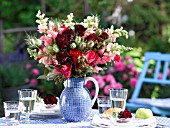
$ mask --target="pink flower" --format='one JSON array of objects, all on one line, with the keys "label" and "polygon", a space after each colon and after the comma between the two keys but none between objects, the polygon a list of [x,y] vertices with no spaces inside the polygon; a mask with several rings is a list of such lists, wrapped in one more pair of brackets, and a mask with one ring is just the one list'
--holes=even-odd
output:
[{"label": "pink flower", "polygon": [[95,94],[95,90],[91,90],[91,96],[94,96]]},{"label": "pink flower", "polygon": [[114,67],[110,67],[108,70],[108,73],[112,73],[116,71],[115,70]]},{"label": "pink flower", "polygon": [[122,88],[122,84],[118,82],[118,83],[115,84],[115,88],[121,89]]},{"label": "pink flower", "polygon": [[114,75],[108,74],[104,77],[104,80],[107,82],[111,82],[112,80],[112,83],[116,83],[115,78],[112,76]]},{"label": "pink flower", "polygon": [[26,78],[25,81],[25,83],[29,83],[30,80],[28,79],[30,78]]},{"label": "pink flower", "polygon": [[41,33],[45,33],[47,28],[47,26],[43,25],[38,25],[38,32]]},{"label": "pink flower", "polygon": [[128,56],[127,57],[126,55],[125,60],[130,61],[132,60],[132,58]]},{"label": "pink flower", "polygon": [[39,70],[34,68],[33,70],[32,68],[32,74],[33,76],[37,76],[39,74]]},{"label": "pink flower", "polygon": [[163,75],[162,77],[162,73],[159,73],[158,75],[158,79],[162,79]]},{"label": "pink flower", "polygon": [[103,82],[103,77],[100,75],[96,75],[95,77],[95,75],[91,77],[95,78],[98,83],[99,87],[99,88],[103,88],[105,84],[104,80]]},{"label": "pink flower", "polygon": [[90,82],[89,80],[86,84],[86,86],[89,90],[91,88],[92,84],[91,80]]},{"label": "pink flower", "polygon": [[133,89],[135,87],[137,83],[137,79],[135,78],[130,78],[130,85]]},{"label": "pink flower", "polygon": [[52,61],[50,57],[42,57],[39,59],[39,63],[41,63],[45,65],[52,64]]},{"label": "pink flower", "polygon": [[96,79],[97,81],[103,79],[103,76],[99,75],[93,75],[92,77]]},{"label": "pink flower", "polygon": [[138,70],[133,68],[132,70],[134,77],[138,77],[139,73],[140,72],[136,71]]},{"label": "pink flower", "polygon": [[27,64],[26,65],[26,69],[29,69],[33,66],[29,63]]},{"label": "pink flower", "polygon": [[84,54],[87,59],[87,63],[90,64],[92,64],[96,62],[98,58],[98,54],[94,52],[96,51],[93,50],[91,50],[89,51]]},{"label": "pink flower", "polygon": [[128,75],[126,74],[124,74],[122,80],[125,81],[128,79]]},{"label": "pink flower", "polygon": [[41,40],[43,41],[45,46],[50,46],[52,42],[52,38],[45,35],[43,36],[41,36],[40,39]]},{"label": "pink flower", "polygon": [[40,90],[40,92],[45,92],[45,88],[43,87],[41,87]]},{"label": "pink flower", "polygon": [[170,74],[170,70],[169,68],[167,73],[168,73],[169,76]]},{"label": "pink flower", "polygon": [[110,52],[111,51],[114,49],[114,44],[112,43],[110,43],[106,46],[106,50]]},{"label": "pink flower", "polygon": [[55,39],[57,37],[58,33],[58,32],[53,30],[49,30],[47,31],[48,37]]},{"label": "pink flower", "polygon": [[109,85],[108,85],[104,87],[104,92],[107,96],[109,93],[109,89],[113,87]]},{"label": "pink flower", "polygon": [[115,70],[116,71],[123,71],[124,70],[126,66],[124,62],[123,61],[119,61],[121,62],[118,62],[114,64]]},{"label": "pink flower", "polygon": [[64,26],[60,26],[60,28],[58,28],[59,34],[61,34],[68,29],[68,28]]},{"label": "pink flower", "polygon": [[130,63],[128,66],[129,69],[133,69],[134,67],[134,63]]},{"label": "pink flower", "polygon": [[30,83],[32,86],[36,86],[38,83],[37,79],[32,79],[30,82]]},{"label": "pink flower", "polygon": [[84,39],[88,36],[93,33],[95,33],[94,29],[93,28],[89,28],[84,32],[84,36],[82,38]]},{"label": "pink flower", "polygon": [[100,55],[103,55],[106,49],[106,47],[105,45],[103,49],[99,49],[98,52]]},{"label": "pink flower", "polygon": [[94,72],[97,73],[99,73],[97,72],[104,70],[100,67],[96,66],[94,68]]},{"label": "pink flower", "polygon": [[147,72],[147,73],[151,74],[153,72],[152,69],[148,69]]},{"label": "pink flower", "polygon": [[103,88],[105,84],[105,83],[101,78],[99,81],[98,79],[98,84],[99,88]]}]

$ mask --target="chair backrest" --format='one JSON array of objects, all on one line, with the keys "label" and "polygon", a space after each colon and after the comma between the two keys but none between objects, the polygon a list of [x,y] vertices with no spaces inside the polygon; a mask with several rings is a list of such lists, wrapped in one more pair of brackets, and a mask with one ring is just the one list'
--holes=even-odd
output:
[{"label": "chair backrest", "polygon": [[[140,92],[142,87],[142,85],[145,81],[145,83],[162,84],[170,85],[170,79],[168,79],[168,72],[170,64],[170,54],[165,54],[157,52],[146,52],[144,56],[144,64],[141,72],[139,76],[138,81],[134,90],[134,91],[132,95],[132,99],[137,98],[138,98]],[[147,77],[147,72],[151,63],[152,61],[152,64],[155,63],[155,65],[153,73],[154,74],[153,77]],[[159,75],[161,72],[162,76],[160,79]]]}]

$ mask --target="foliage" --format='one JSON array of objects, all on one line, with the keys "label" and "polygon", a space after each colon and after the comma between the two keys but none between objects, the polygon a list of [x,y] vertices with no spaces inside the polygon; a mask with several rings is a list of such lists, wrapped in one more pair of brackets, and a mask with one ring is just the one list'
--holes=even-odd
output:
[{"label": "foliage", "polygon": [[[143,52],[148,51],[155,51],[166,52],[170,52],[169,48],[168,48],[170,44],[168,42],[168,38],[165,36],[164,31],[167,31],[168,24],[170,20],[170,18],[168,15],[168,11],[166,7],[167,6],[169,5],[169,2],[166,1],[152,0],[149,2],[146,0],[139,0],[133,2],[127,6],[125,7],[124,5],[124,14],[125,12],[128,16],[128,18],[127,22],[123,23],[123,26],[128,30],[134,30],[135,34],[135,37],[133,37],[133,36],[129,38],[128,42],[132,42],[127,45],[133,46],[137,46],[142,48],[143,50]],[[135,21],[134,19],[135,17]]]},{"label": "foliage", "polygon": [[118,29],[114,29],[112,25],[109,29],[98,28],[99,21],[98,17],[94,16],[88,16],[84,21],[79,23],[74,21],[73,17],[73,13],[67,16],[66,20],[57,21],[51,20],[39,11],[36,15],[38,19],[35,21],[39,24],[38,26],[38,30],[41,35],[40,38],[28,36],[27,41],[28,46],[27,50],[31,57],[34,57],[34,59],[43,64],[45,68],[45,72],[43,77],[41,76],[40,78],[44,78],[48,80],[53,80],[57,83],[62,83],[66,79],[72,77],[85,77],[90,76],[94,73],[98,73],[100,70],[104,70],[107,67],[111,65],[115,62],[119,61],[121,52],[127,50],[131,49],[119,44],[116,40],[118,37],[123,36],[128,37],[126,30],[123,30],[123,28]]}]

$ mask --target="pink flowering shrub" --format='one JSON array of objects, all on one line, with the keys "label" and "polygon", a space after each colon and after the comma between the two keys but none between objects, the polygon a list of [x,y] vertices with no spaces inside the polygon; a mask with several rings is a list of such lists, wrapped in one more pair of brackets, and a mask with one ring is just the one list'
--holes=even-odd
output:
[{"label": "pink flowering shrub", "polygon": [[38,68],[34,67],[34,65],[30,63],[27,63],[24,70],[27,72],[27,77],[25,79],[25,84],[29,84],[30,86],[35,87],[38,85],[38,79],[37,78],[40,72]]},{"label": "pink flowering shrub", "polygon": [[[125,58],[120,59],[120,61],[114,64],[115,65],[110,67],[104,72],[103,72],[99,75],[93,75],[92,77],[96,79],[98,81],[99,87],[99,95],[109,95],[109,93],[108,89],[113,88],[127,88],[129,90],[129,94],[128,97],[129,99],[136,85],[139,73],[136,67],[135,63],[134,63],[132,58],[128,56],[123,57]],[[88,82],[86,85],[86,86],[90,91],[92,96],[94,96],[95,93],[93,84],[91,83],[93,82]]]}]

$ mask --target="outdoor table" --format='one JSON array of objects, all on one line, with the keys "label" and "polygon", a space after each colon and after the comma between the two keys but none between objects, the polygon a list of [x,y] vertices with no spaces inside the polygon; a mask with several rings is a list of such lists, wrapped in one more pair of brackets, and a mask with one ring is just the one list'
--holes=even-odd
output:
[{"label": "outdoor table", "polygon": [[[68,122],[65,120],[64,119],[61,115],[56,118],[47,118],[37,119],[31,120],[31,123],[29,124],[20,124],[16,126],[6,126],[5,118],[4,117],[0,118],[0,128],[4,128],[8,127],[13,128],[91,128],[95,127],[90,124],[94,115],[94,114],[98,114],[98,110],[94,109],[93,108],[92,112],[89,117],[86,121],[78,122]],[[164,117],[155,116],[156,120],[156,121],[158,125],[156,128],[170,128],[170,118]],[[122,128],[120,127],[112,126],[114,127],[112,128]],[[146,128],[146,126],[143,127]],[[124,126],[123,128],[125,128]]]}]

